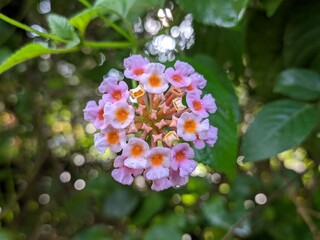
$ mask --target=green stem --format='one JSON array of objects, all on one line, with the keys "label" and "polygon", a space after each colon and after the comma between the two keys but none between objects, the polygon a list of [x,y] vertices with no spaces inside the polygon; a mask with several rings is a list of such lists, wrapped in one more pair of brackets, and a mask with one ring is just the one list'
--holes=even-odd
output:
[{"label": "green stem", "polygon": [[[103,15],[99,14],[99,16],[105,23],[106,24],[112,28],[121,35],[130,41],[132,41],[132,39],[130,35],[119,27],[118,25],[111,21]],[[86,0],[79,0],[79,2],[83,4],[86,8],[90,8],[93,6]]]},{"label": "green stem", "polygon": [[108,25],[116,31],[121,35],[130,41],[132,41],[132,39],[129,34],[128,34],[124,31],[117,25],[113,22],[109,20],[109,19],[104,16],[100,15],[100,16],[107,25]]},{"label": "green stem", "polygon": [[86,0],[79,0],[79,2],[83,4],[86,8],[90,8],[91,6],[91,4]]},{"label": "green stem", "polygon": [[49,34],[38,31],[26,25],[19,22],[4,15],[0,13],[0,19],[1,19],[6,22],[14,26],[22,29],[26,31],[35,33],[36,34],[45,38],[47,38],[56,41],[64,43],[67,43],[67,40],[61,38],[54,35]]},{"label": "green stem", "polygon": [[129,48],[133,46],[134,44],[131,42],[112,42],[108,41],[102,42],[86,41],[83,41],[82,44],[82,46],[90,47],[95,48]]}]

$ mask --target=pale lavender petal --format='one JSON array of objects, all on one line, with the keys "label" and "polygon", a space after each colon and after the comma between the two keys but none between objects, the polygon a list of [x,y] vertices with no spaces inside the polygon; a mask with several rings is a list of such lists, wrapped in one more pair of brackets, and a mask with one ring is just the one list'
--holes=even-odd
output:
[{"label": "pale lavender petal", "polygon": [[197,138],[194,142],[194,147],[197,149],[203,149],[205,147],[205,143],[203,139],[199,139]]},{"label": "pale lavender petal", "polygon": [[94,133],[94,140],[95,146],[100,154],[103,154],[106,150],[106,149],[108,146],[106,139],[104,134],[100,133],[96,133],[95,135]]},{"label": "pale lavender petal", "polygon": [[126,156],[122,155],[120,155],[115,158],[113,166],[117,168],[118,167],[123,167],[124,165],[124,161],[126,158]]},{"label": "pale lavender petal", "polygon": [[211,94],[207,94],[203,97],[202,102],[202,103],[205,109],[210,113],[214,113],[217,109],[215,102],[215,100],[212,96]]},{"label": "pale lavender petal", "polygon": [[181,177],[180,175],[180,171],[179,170],[177,171],[170,171],[170,180],[172,184],[172,186],[177,187],[183,186],[183,185],[187,184],[188,180],[188,176]]},{"label": "pale lavender petal", "polygon": [[136,158],[131,157],[127,158],[124,162],[124,165],[130,168],[135,169],[142,169],[147,167],[147,163],[148,163],[146,159],[144,158]]},{"label": "pale lavender petal", "polygon": [[149,180],[154,180],[169,176],[169,169],[161,166],[159,167],[153,167],[149,169],[146,173],[146,178]]},{"label": "pale lavender petal", "polygon": [[186,160],[188,161],[181,162],[180,165],[180,176],[183,177],[184,177],[191,174],[195,169],[198,164],[196,161],[192,160]]},{"label": "pale lavender petal", "polygon": [[167,178],[161,178],[163,179],[158,179],[153,181],[151,188],[152,190],[156,191],[160,191],[170,188],[172,185],[171,181]]},{"label": "pale lavender petal", "polygon": [[88,101],[86,105],[85,109],[83,109],[84,114],[84,118],[86,121],[93,122],[98,116],[99,107],[95,101]]},{"label": "pale lavender petal", "polygon": [[125,167],[121,167],[118,169],[114,169],[111,173],[112,177],[117,181],[125,185],[131,185],[134,179],[131,172],[126,168]]},{"label": "pale lavender petal", "polygon": [[194,73],[194,68],[192,66],[185,62],[182,62],[180,61],[178,59],[174,65],[175,69],[181,73],[182,74],[186,76],[190,75],[190,74]]},{"label": "pale lavender petal", "polygon": [[207,144],[211,147],[213,147],[217,140],[218,136],[218,129],[216,127],[210,126],[207,136],[206,140],[205,140]]},{"label": "pale lavender petal", "polygon": [[109,91],[110,87],[110,85],[114,84],[118,84],[117,83],[119,79],[117,77],[113,76],[109,76],[109,77],[104,78],[98,89],[99,89],[99,92],[103,93],[107,93]]}]

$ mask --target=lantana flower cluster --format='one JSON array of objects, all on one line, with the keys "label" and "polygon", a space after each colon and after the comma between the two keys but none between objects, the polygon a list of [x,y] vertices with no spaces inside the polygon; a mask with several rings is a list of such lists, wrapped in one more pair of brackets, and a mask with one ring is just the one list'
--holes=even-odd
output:
[{"label": "lantana flower cluster", "polygon": [[[181,186],[186,184],[191,173],[195,170],[197,163],[194,159],[195,154],[193,148],[202,149],[207,145],[213,147],[217,139],[217,128],[209,124],[208,116],[216,111],[215,99],[209,94],[202,95],[202,89],[206,86],[206,81],[202,75],[196,72],[192,66],[185,62],[177,60],[173,67],[166,68],[163,64],[151,62],[140,55],[132,55],[124,60],[125,73],[105,77],[99,87],[102,97],[99,102],[89,101],[83,111],[85,120],[91,122],[98,131],[94,136],[95,146],[102,155],[108,148],[117,155],[114,161],[112,175],[115,180],[126,185],[132,184],[135,177],[141,175],[148,181],[152,183],[151,190],[160,191],[173,186]],[[125,80],[132,80],[136,87],[130,90]]]}]

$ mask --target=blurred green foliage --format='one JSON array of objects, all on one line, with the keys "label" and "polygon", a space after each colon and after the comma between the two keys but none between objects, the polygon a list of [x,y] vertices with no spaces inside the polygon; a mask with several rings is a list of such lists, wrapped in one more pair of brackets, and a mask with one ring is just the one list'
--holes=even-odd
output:
[{"label": "blurred green foliage", "polygon": [[[320,3],[316,0],[240,0],[177,1],[131,0],[65,1],[33,0],[19,1],[7,0],[0,3],[0,204],[0,239],[123,239],[127,240],[194,239],[275,239],[320,239],[320,217],[319,162],[320,156],[319,123],[320,101]],[[219,110],[209,121],[219,129],[219,138],[215,147],[197,151],[196,158],[200,163],[186,186],[154,193],[138,179],[132,187],[123,186],[114,181],[110,175],[114,156],[108,151],[101,156],[93,146],[93,127],[83,120],[82,110],[89,99],[95,98],[96,88],[110,68],[122,69],[122,60],[131,53],[145,53],[144,44],[153,38],[150,34],[134,33],[133,24],[139,18],[152,17],[156,20],[159,8],[171,10],[173,19],[168,18],[169,26],[178,25],[186,14],[191,13],[194,18],[195,43],[190,50],[176,52],[177,57],[192,64],[209,82],[205,91],[214,94]],[[158,34],[169,32],[169,27],[164,27]]]}]

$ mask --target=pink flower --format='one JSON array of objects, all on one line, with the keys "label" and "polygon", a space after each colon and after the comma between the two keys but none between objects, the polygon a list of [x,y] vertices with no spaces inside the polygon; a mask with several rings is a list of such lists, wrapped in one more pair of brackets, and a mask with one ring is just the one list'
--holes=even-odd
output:
[{"label": "pink flower", "polygon": [[105,105],[104,112],[105,125],[111,124],[114,128],[120,129],[119,128],[123,129],[130,125],[134,117],[134,111],[133,107],[126,102],[124,101],[119,101],[113,104],[109,102]]},{"label": "pink flower", "polygon": [[[176,61],[173,67],[166,69],[162,63],[150,63],[148,59],[137,54],[124,59],[124,73],[113,69],[109,71],[108,76],[104,78],[99,87],[102,97],[99,102],[89,101],[83,111],[85,120],[93,123],[99,132],[94,135],[95,146],[101,154],[108,148],[119,156],[114,161],[114,169],[111,174],[116,181],[128,185],[133,183],[135,176],[140,175],[151,184],[151,190],[160,191],[173,186],[181,186],[187,184],[190,175],[198,165],[194,158],[194,153],[192,146],[201,149],[208,145],[212,147],[217,139],[217,128],[210,126],[208,116],[216,111],[215,99],[209,94],[202,96],[202,90],[206,84],[204,77],[198,73],[186,62]],[[139,81],[138,86],[130,90],[124,80],[129,79]]]},{"label": "pink flower", "polygon": [[124,161],[124,165],[131,168],[136,169],[141,169],[146,168],[147,164],[147,161],[146,156],[149,150],[149,146],[147,142],[141,139],[137,138],[131,138],[126,146],[123,150],[123,154],[128,158]]},{"label": "pink flower", "polygon": [[196,168],[197,164],[193,159],[194,155],[194,151],[193,150],[189,145],[188,143],[179,143],[172,148],[171,155],[172,162],[171,163],[171,167],[175,172],[179,169],[181,178],[182,177],[187,176],[191,174],[194,170]]},{"label": "pink flower", "polygon": [[186,100],[189,108],[193,111],[192,112],[196,114],[202,118],[206,118],[209,116],[208,111],[209,113],[213,113],[215,112],[217,108],[216,107],[215,101],[211,94],[206,94],[201,100],[201,97],[199,93],[196,93],[192,94],[187,94]]},{"label": "pink flower", "polygon": [[111,173],[112,177],[117,181],[125,185],[131,185],[134,179],[133,175],[134,176],[142,175],[143,169],[133,169],[129,168],[124,165],[124,160],[125,162],[126,157],[122,155],[121,155],[117,157],[116,156],[114,163],[114,167],[117,169],[114,169]]},{"label": "pink flower", "polygon": [[217,137],[218,130],[216,127],[210,126],[208,131],[203,134],[197,136],[197,138],[194,142],[194,144],[195,148],[199,149],[203,149],[205,147],[205,143],[206,143],[211,147],[213,147],[217,140],[218,136]]},{"label": "pink flower", "polygon": [[172,184],[172,186],[179,187],[184,185],[187,184],[189,178],[188,175],[184,176],[185,177],[181,177],[180,170],[174,171],[171,169],[170,172],[170,176],[169,178]]},{"label": "pink flower", "polygon": [[104,78],[98,89],[99,89],[99,92],[103,93],[107,93],[110,85],[114,84],[118,84],[116,83],[120,80],[115,76],[109,76],[105,78]]},{"label": "pink flower", "polygon": [[99,153],[103,154],[106,150],[108,146],[112,152],[120,152],[125,145],[126,139],[126,134],[124,130],[121,130],[115,129],[109,126],[102,130],[101,133],[97,133],[94,135],[94,139],[95,145],[99,152]]},{"label": "pink flower", "polygon": [[86,106],[84,110],[83,108],[84,115],[84,119],[87,121],[91,122],[96,129],[99,129],[103,127],[104,123],[104,107],[105,103],[103,100],[99,100],[99,105],[94,101],[89,101]]},{"label": "pink flower", "polygon": [[150,180],[154,180],[163,178],[169,176],[169,168],[171,163],[170,156],[170,152],[171,152],[169,148],[161,147],[156,147],[152,149],[151,149],[147,155],[148,164],[148,168],[146,170],[146,178]]},{"label": "pink flower", "polygon": [[199,89],[203,89],[206,85],[207,82],[201,74],[197,73],[194,73],[190,75],[191,81],[189,85],[188,86],[183,88],[187,93],[200,93],[201,95],[201,90]]},{"label": "pink flower", "polygon": [[146,58],[144,58],[140,55],[133,55],[125,59],[124,60],[124,67],[126,68],[124,72],[125,77],[127,77],[127,78],[139,81],[143,73],[144,74],[146,71],[146,69],[149,63],[149,60]]},{"label": "pink flower", "polygon": [[187,63],[183,62],[182,62],[178,60],[174,65],[174,68],[168,68],[165,72],[165,74],[169,82],[174,86],[179,88],[182,87],[187,87],[191,82],[191,78],[188,76],[194,72],[194,68]]},{"label": "pink flower", "polygon": [[165,92],[168,88],[168,83],[165,77],[164,72],[165,67],[163,64],[157,63],[150,63],[147,67],[146,72],[141,76],[140,81],[142,84],[145,90],[150,93],[155,93],[159,94]]},{"label": "pink flower", "polygon": [[152,181],[151,189],[155,191],[161,191],[169,188],[172,187],[172,184],[170,180],[166,177],[158,179]]},{"label": "pink flower", "polygon": [[106,89],[106,94],[103,95],[103,100],[106,102],[110,102],[114,103],[118,101],[127,101],[127,100],[129,96],[128,85],[124,82],[122,81],[118,83],[111,83],[106,86],[105,91]]},{"label": "pink flower", "polygon": [[209,127],[209,121],[210,120],[206,119],[201,122],[202,119],[193,113],[184,112],[178,120],[177,123],[177,132],[178,136],[182,137],[185,141],[193,141],[197,139],[197,135],[202,134],[207,131],[208,131]]}]

